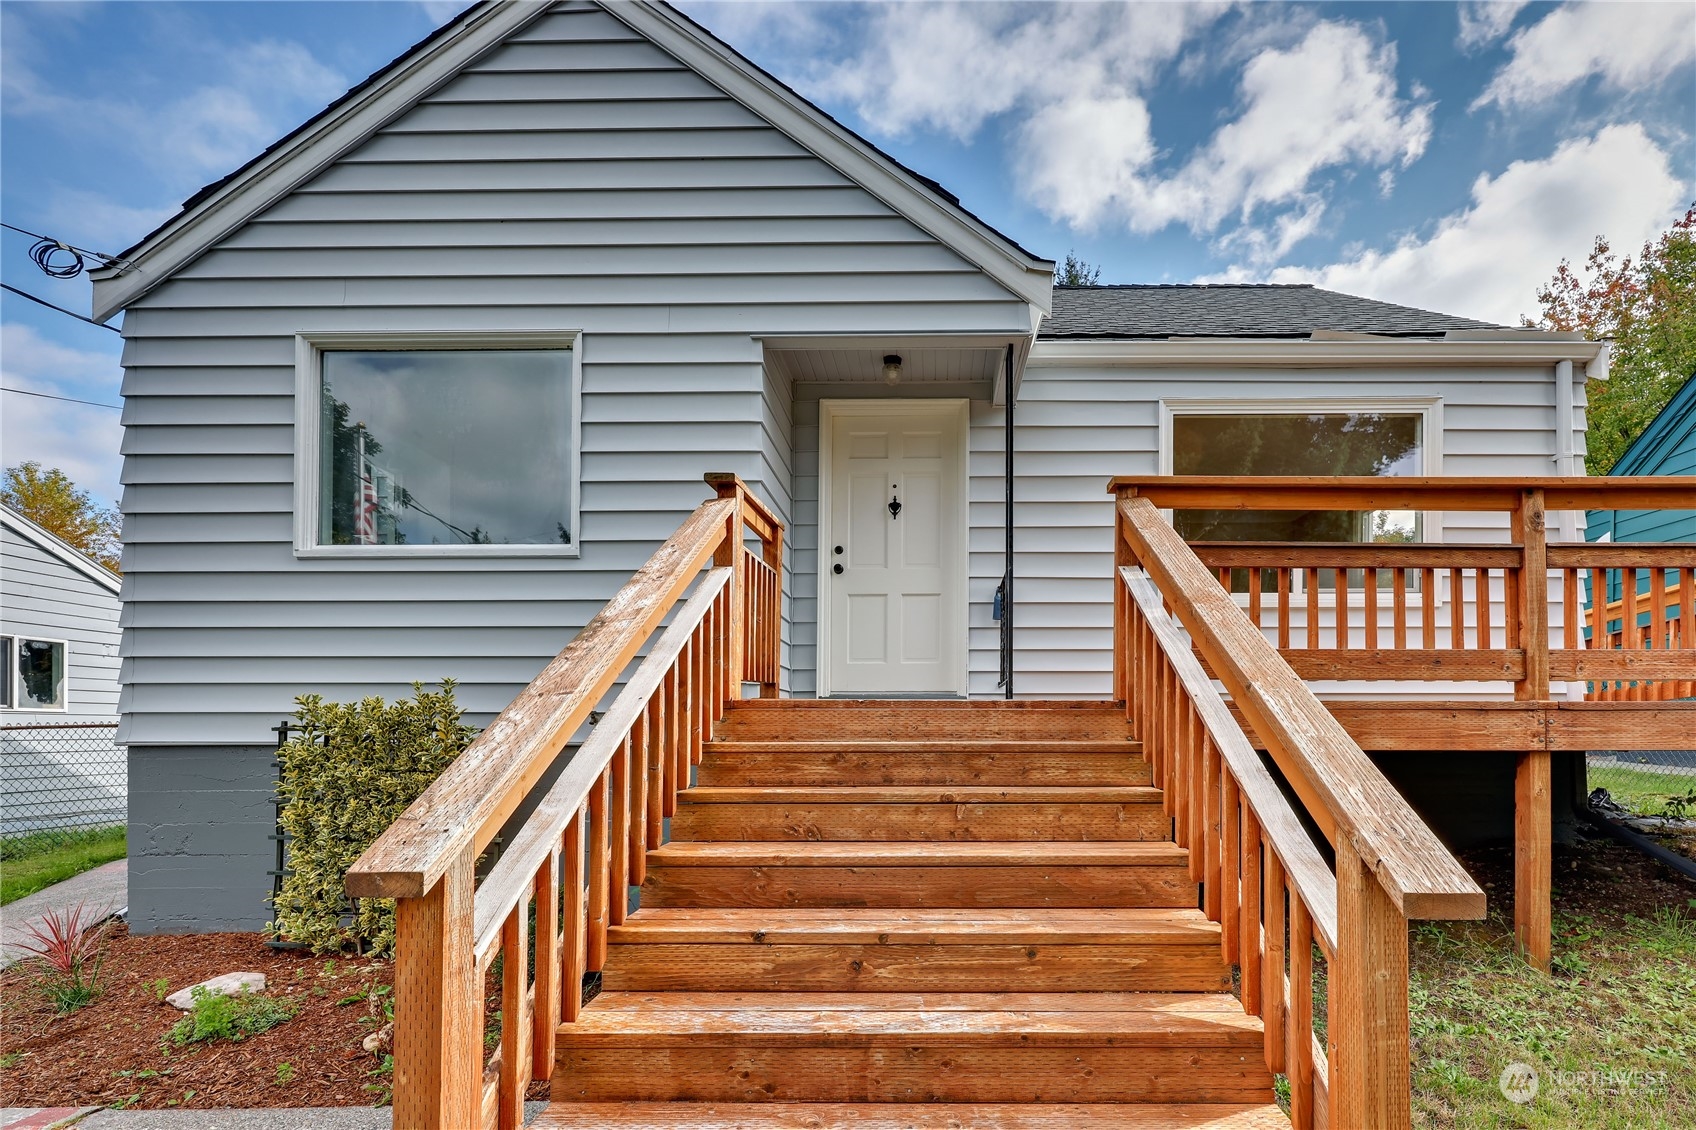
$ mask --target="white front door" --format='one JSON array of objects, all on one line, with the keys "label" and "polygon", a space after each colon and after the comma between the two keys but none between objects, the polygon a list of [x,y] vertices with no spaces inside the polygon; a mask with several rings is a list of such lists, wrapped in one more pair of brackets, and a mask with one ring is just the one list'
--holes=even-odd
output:
[{"label": "white front door", "polygon": [[821,402],[824,467],[820,531],[823,680],[825,694],[965,694],[966,629],[965,476],[966,401]]}]

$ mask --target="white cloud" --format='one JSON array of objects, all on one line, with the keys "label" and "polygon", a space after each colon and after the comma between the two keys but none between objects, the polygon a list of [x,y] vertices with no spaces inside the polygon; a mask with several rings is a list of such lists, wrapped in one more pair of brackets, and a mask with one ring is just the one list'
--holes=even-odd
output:
[{"label": "white cloud", "polygon": [[1474,50],[1496,41],[1506,35],[1520,11],[1526,6],[1528,0],[1464,0],[1457,6],[1458,22],[1457,44],[1464,50]]},{"label": "white cloud", "polygon": [[1497,177],[1481,176],[1473,184],[1470,206],[1441,219],[1428,237],[1409,236],[1388,251],[1368,250],[1347,261],[1318,268],[1283,267],[1266,274],[1238,268],[1209,281],[1308,282],[1351,293],[1513,325],[1524,315],[1536,314],[1536,290],[1547,281],[1562,258],[1581,259],[1597,235],[1605,235],[1615,247],[1633,249],[1666,228],[1685,201],[1685,188],[1670,166],[1669,157],[1638,124],[1608,126],[1592,137],[1568,140],[1543,160],[1513,162]]},{"label": "white cloud", "polygon": [[135,207],[115,201],[100,193],[82,189],[59,188],[50,194],[40,209],[39,221],[44,227],[70,242],[112,255],[130,246],[176,212],[176,208],[169,205],[150,207]]},{"label": "white cloud", "polygon": [[1648,89],[1696,59],[1696,6],[1682,2],[1629,4],[1603,3],[1568,3],[1512,37],[1508,45],[1511,56],[1474,103],[1474,107],[1496,104],[1504,108],[1532,105],[1596,75],[1606,89],[1628,93]]},{"label": "white cloud", "polygon": [[[119,411],[10,392],[3,394],[4,410],[0,415],[0,446],[7,466],[31,460],[62,469],[80,487],[114,505],[119,496],[121,426]],[[8,323],[0,328],[0,383],[7,387],[117,404],[121,372],[118,349],[107,352],[70,348],[49,340],[24,323]]]},{"label": "white cloud", "polygon": [[417,3],[431,23],[440,26],[470,6],[460,0],[417,0]]}]

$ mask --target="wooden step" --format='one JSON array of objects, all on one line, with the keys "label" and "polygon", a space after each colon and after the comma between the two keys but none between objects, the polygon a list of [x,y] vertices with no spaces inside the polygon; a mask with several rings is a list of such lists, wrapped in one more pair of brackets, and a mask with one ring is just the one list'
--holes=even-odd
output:
[{"label": "wooden step", "polygon": [[1060,843],[960,842],[914,844],[869,842],[763,843],[671,842],[648,853],[648,873],[641,891],[641,906],[748,907],[803,906],[947,907],[1195,907],[1197,890],[1188,873],[1186,851],[1169,842]]},{"label": "wooden step", "polygon": [[896,740],[909,739],[1018,738],[1054,740],[1075,739],[1128,739],[1132,732],[1122,709],[1107,703],[1077,701],[1026,701],[983,703],[891,701],[750,700],[731,709],[717,727],[716,736],[723,739],[758,740],[823,737]]},{"label": "wooden step", "polygon": [[1031,1103],[1167,1102],[1265,1103],[1272,1082],[1262,1060],[1260,1023],[1224,994],[951,994],[948,1007],[928,1008],[926,994],[639,994],[603,993],[570,1025],[561,1026],[553,1095],[564,1101],[1018,1102]]},{"label": "wooden step", "polygon": [[1016,742],[714,742],[708,746],[696,783],[703,786],[979,785],[986,786],[1147,786],[1150,782],[1149,768],[1135,742],[1068,743]]},{"label": "wooden step", "polygon": [[1229,973],[1220,956],[1219,927],[1194,910],[1150,909],[1069,910],[667,909],[643,909],[612,930],[602,984],[609,990],[828,991],[1222,991],[1229,988]]},{"label": "wooden step", "polygon": [[807,787],[803,786],[699,787],[682,792],[670,832],[675,839],[698,841],[774,840],[791,841],[851,840],[924,841],[1099,841],[1167,839],[1171,834],[1171,822],[1161,808],[1161,791],[1143,786],[1050,787],[926,786]]},{"label": "wooden step", "polygon": [[759,1103],[666,1103],[552,1103],[530,1125],[537,1130],[598,1130],[602,1127],[656,1130],[1287,1130],[1291,1123],[1276,1104],[1041,1104]]}]

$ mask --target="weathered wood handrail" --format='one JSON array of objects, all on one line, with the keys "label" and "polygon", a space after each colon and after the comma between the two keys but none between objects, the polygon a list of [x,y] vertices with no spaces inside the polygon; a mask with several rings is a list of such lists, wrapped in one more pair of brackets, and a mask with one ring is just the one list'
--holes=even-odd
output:
[{"label": "weathered wood handrail", "polygon": [[[1483,892],[1328,712],[1149,501],[1126,492],[1119,497],[1116,544],[1124,586],[1115,586],[1116,683],[1173,809],[1177,841],[1190,849],[1192,875],[1203,883],[1203,907],[1224,926],[1226,956],[1241,966],[1244,1007],[1264,1017],[1268,1068],[1289,1072],[1296,1125],[1410,1126],[1407,921],[1411,918],[1483,918]],[[1269,792],[1257,782],[1264,769],[1192,652],[1192,641],[1255,730],[1311,818],[1335,847],[1336,875],[1312,865],[1311,844],[1274,784]],[[1315,1052],[1311,1035],[1311,947],[1315,933],[1330,964],[1329,1055]]]},{"label": "weathered wood handrail", "polygon": [[[1475,681],[1507,684],[1520,702],[1551,702],[1552,681],[1583,681],[1591,698],[1661,700],[1687,697],[1696,687],[1696,614],[1684,588],[1696,567],[1696,544],[1549,544],[1545,524],[1548,510],[1688,508],[1696,493],[1696,477],[1564,478],[1150,476],[1115,479],[1108,488],[1121,498],[1135,496],[1160,509],[1369,511],[1382,510],[1498,512],[1505,516],[1507,540],[1498,544],[1318,543],[1197,543],[1193,551],[1301,678],[1322,680]],[[1531,962],[1546,968],[1549,960],[1550,757],[1546,748],[1515,751],[1516,933]],[[1633,577],[1618,611],[1586,599],[1624,574]],[[1614,617],[1645,622],[1640,632],[1614,633]]]},{"label": "weathered wood handrail", "polygon": [[[397,898],[394,1087],[395,1125],[436,1128],[518,1128],[528,1082],[551,1071],[557,1025],[577,1017],[585,971],[599,970],[609,927],[624,920],[627,884],[641,882],[647,848],[655,846],[713,726],[755,668],[776,687],[779,639],[767,631],[751,637],[743,628],[750,615],[775,624],[781,612],[781,524],[735,476],[708,476],[718,496],[702,504],[597,615],[348,872],[350,895]],[[473,869],[478,855],[564,752],[569,741],[669,614],[672,621],[538,803],[479,887]],[[500,1042],[485,1061],[483,982],[500,958]],[[763,547],[758,600],[748,590],[745,539],[750,533]]]}]

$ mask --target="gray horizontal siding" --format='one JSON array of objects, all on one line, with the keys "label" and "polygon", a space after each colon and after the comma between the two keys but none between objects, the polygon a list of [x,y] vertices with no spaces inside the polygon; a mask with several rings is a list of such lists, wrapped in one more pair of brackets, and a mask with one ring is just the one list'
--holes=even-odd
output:
[{"label": "gray horizontal siding", "polygon": [[[154,290],[125,316],[126,689],[126,732],[131,743],[261,745],[299,692],[338,698],[403,693],[408,682],[454,676],[476,721],[496,713],[706,495],[704,471],[738,472],[785,518],[799,521],[787,391],[766,380],[756,334],[1010,332],[1028,323],[1028,307],[929,236],[601,10],[564,6],[540,19]],[[294,335],[297,331],[582,330],[583,375],[580,559],[299,560],[292,553]]]},{"label": "gray horizontal siding", "polygon": [[118,595],[9,527],[0,528],[0,635],[51,639],[66,642],[66,708],[62,711],[0,710],[0,725],[76,721],[109,720],[117,715],[119,694],[120,605]]}]

